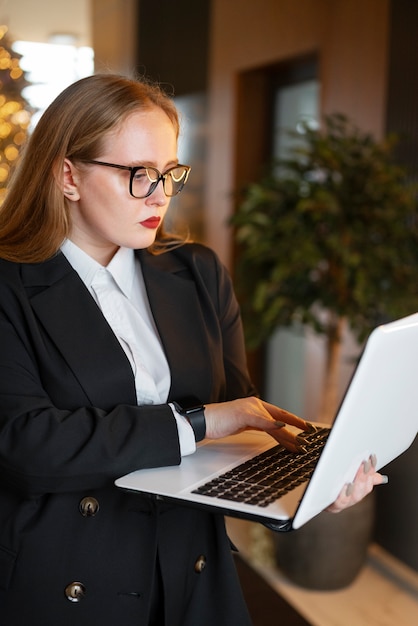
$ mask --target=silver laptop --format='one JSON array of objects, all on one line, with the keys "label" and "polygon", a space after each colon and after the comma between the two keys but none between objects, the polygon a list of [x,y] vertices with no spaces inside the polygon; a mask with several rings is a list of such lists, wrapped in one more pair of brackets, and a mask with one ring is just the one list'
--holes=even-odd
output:
[{"label": "silver laptop", "polygon": [[351,482],[362,461],[367,460],[372,453],[377,455],[377,468],[380,469],[405,451],[413,442],[418,431],[418,313],[376,328],[371,334],[331,429],[321,428],[310,436],[312,440],[306,454],[291,454],[266,434],[254,430],[217,440],[203,440],[194,454],[183,458],[180,465],[135,471],[118,479],[115,484],[120,488],[184,505],[203,507],[228,515],[261,522],[274,529],[285,531],[299,528],[333,502],[345,483]]}]

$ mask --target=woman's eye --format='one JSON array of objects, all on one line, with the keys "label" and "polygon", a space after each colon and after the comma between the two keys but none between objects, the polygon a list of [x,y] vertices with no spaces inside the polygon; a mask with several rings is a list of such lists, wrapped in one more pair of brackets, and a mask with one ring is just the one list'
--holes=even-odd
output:
[{"label": "woman's eye", "polygon": [[141,170],[139,171],[137,171],[134,175],[134,179],[135,181],[139,181],[143,180],[147,178],[146,172]]}]

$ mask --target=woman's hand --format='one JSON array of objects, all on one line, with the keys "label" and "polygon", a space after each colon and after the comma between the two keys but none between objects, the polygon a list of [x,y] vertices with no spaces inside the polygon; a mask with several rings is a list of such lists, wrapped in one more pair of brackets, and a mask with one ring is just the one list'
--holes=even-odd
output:
[{"label": "woman's hand", "polygon": [[[205,405],[206,429],[206,438],[216,439],[241,432],[249,429],[265,431],[285,447],[291,451],[297,452],[304,451],[304,440],[302,434],[285,427],[288,425],[305,432],[311,432],[316,429],[312,424],[283,409],[254,397],[249,397],[226,402]],[[376,465],[376,457],[372,454],[368,460],[363,462],[356,474],[353,482],[345,485],[335,502],[326,509],[331,512],[337,513],[357,503],[372,491],[375,485],[388,483],[388,477],[375,471]]]},{"label": "woman's hand", "polygon": [[368,461],[364,461],[357,472],[353,482],[345,485],[337,499],[334,503],[326,509],[331,512],[337,513],[357,503],[372,491],[375,485],[384,484],[388,483],[388,477],[375,471],[376,463],[376,457],[372,454]]},{"label": "woman's hand", "polygon": [[288,449],[295,452],[303,450],[304,441],[300,434],[287,429],[285,425],[291,425],[302,431],[312,431],[315,427],[308,422],[276,406],[263,401],[255,397],[249,397],[226,402],[205,405],[206,431],[206,438],[216,439],[241,432],[248,429],[265,431],[272,436],[280,443]]}]

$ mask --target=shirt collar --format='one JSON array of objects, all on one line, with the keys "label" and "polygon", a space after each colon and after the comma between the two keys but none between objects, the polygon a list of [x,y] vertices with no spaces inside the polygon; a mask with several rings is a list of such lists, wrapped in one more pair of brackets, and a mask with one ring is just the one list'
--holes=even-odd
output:
[{"label": "shirt collar", "polygon": [[112,275],[118,286],[125,295],[126,297],[130,298],[131,296],[135,272],[135,257],[133,249],[121,247],[114,256],[106,268]]},{"label": "shirt collar", "polygon": [[[114,256],[106,268],[111,274],[121,291],[129,298],[131,295],[133,285],[135,270],[135,255],[133,249],[121,247]],[[104,269],[101,265],[75,244],[68,239],[61,245],[61,250],[87,287],[90,288],[95,275],[98,271]]]}]

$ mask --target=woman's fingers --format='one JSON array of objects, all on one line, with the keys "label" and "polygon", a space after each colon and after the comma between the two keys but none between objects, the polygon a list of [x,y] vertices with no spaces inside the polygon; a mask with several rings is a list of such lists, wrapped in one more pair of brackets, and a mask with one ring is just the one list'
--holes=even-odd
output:
[{"label": "woman's fingers", "polygon": [[262,403],[265,409],[275,420],[283,422],[302,431],[298,433],[290,429],[284,428],[271,432],[271,435],[280,443],[292,452],[304,452],[308,450],[309,446],[309,442],[304,439],[303,433],[315,433],[316,427],[312,424],[290,412],[269,403],[262,401]]},{"label": "woman's fingers", "polygon": [[[309,433],[315,431],[315,426],[287,411],[254,397],[249,397],[222,403],[206,405],[206,429],[207,437],[215,439],[250,429],[262,430],[274,437],[279,443],[292,452],[306,452],[309,448],[309,442],[304,439],[303,432]],[[332,512],[338,512],[355,504],[361,500],[372,491],[375,485],[387,483],[388,479],[375,470],[377,464],[375,455],[371,455],[368,459],[361,464],[352,482],[345,485],[335,502],[327,509]],[[298,429],[293,431],[289,426]]]},{"label": "woman's fingers", "polygon": [[266,402],[261,400],[263,406],[266,410],[274,419],[278,421],[282,421],[289,425],[294,426],[300,430],[305,431],[312,432],[311,428],[312,429],[316,429],[313,425],[301,418],[292,413],[274,405]]},{"label": "woman's fingers", "polygon": [[222,403],[205,405],[207,438],[218,438],[250,429],[265,431],[272,436],[285,447],[293,452],[303,452],[307,443],[300,432],[294,431],[286,426],[292,426],[300,431],[313,432],[316,428],[308,422],[287,411],[254,397],[249,397]]},{"label": "woman's fingers", "polygon": [[375,455],[371,455],[368,460],[364,461],[359,468],[353,481],[345,485],[341,491],[337,499],[327,510],[331,512],[339,512],[359,502],[373,490],[374,486],[388,483],[388,477],[375,471],[376,463],[376,459]]},{"label": "woman's fingers", "polygon": [[296,453],[306,452],[309,448],[309,444],[300,437],[298,433],[283,427],[284,428],[276,429],[271,431],[267,431],[279,443],[289,450]]}]

